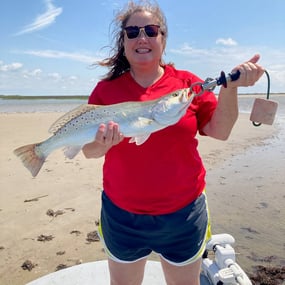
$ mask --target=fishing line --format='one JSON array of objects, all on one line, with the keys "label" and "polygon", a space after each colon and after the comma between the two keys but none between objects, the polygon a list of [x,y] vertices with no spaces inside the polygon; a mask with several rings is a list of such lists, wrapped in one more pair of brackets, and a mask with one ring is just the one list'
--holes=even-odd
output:
[{"label": "fishing line", "polygon": [[[264,70],[265,75],[266,73],[267,79],[267,90],[266,99],[269,100],[270,94],[270,76],[268,72],[266,71],[268,70]],[[259,122],[252,121],[252,124],[256,127],[258,127],[259,126],[263,124]]]}]

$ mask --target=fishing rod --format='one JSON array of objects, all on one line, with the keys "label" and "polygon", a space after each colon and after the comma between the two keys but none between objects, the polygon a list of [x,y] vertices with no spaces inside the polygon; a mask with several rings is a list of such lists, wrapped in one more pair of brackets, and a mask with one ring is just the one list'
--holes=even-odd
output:
[{"label": "fishing rod", "polygon": [[[267,91],[266,100],[257,98],[255,100],[251,114],[250,119],[252,121],[253,125],[257,127],[261,125],[262,123],[272,125],[277,110],[277,106],[278,106],[277,102],[271,101],[269,100],[270,94],[270,78],[269,74],[265,69],[265,73],[267,77]],[[222,70],[220,76],[214,79],[212,78],[208,78],[203,82],[196,82],[190,86],[190,92],[193,92],[193,87],[199,86],[201,91],[194,94],[199,96],[206,91],[214,91],[215,87],[221,85],[226,88],[228,83],[229,82],[238,80],[240,76],[240,72],[238,69],[236,72],[230,73],[226,75]]]}]

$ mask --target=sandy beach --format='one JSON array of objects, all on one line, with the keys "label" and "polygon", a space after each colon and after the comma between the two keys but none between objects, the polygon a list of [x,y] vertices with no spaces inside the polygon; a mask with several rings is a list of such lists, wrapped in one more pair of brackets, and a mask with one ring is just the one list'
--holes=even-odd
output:
[{"label": "sandy beach", "polygon": [[[96,232],[99,217],[102,179],[101,170],[103,159],[93,160],[86,160],[81,153],[72,160],[65,159],[61,149],[51,154],[37,177],[33,178],[13,153],[14,149],[23,145],[40,141],[48,137],[47,129],[62,114],[54,113],[20,113],[0,114],[1,145],[0,150],[0,223],[1,227],[0,244],[0,285],[20,285],[60,268],[80,263],[105,259],[101,243],[97,241]],[[283,123],[277,120],[272,126],[266,125],[254,127],[249,120],[249,114],[241,114],[229,140],[224,142],[205,137],[200,137],[200,152],[208,172],[207,179],[208,185],[207,189],[212,221],[213,233],[229,233],[235,237],[239,263],[247,272],[252,273],[256,265],[277,266],[285,266],[285,227],[284,223],[285,217],[284,203],[285,199],[285,131]],[[29,259],[35,267],[30,270],[24,270],[22,264]]]}]

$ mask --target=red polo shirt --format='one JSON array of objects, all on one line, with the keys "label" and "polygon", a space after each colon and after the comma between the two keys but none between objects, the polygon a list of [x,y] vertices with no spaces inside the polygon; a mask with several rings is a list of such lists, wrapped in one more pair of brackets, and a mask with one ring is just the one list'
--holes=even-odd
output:
[{"label": "red polo shirt", "polygon": [[[195,137],[198,131],[200,132],[210,119],[217,105],[216,97],[209,91],[200,96],[195,97],[186,113],[177,124],[168,127],[151,135],[146,142],[138,146],[133,143],[129,143],[129,138],[125,138],[123,142],[111,148],[105,156],[103,171],[103,185],[105,193],[118,207],[134,213],[155,215],[171,213],[187,205],[197,198],[205,188],[205,170],[197,149],[198,142]],[[151,86],[144,88],[135,82],[128,71],[112,81],[102,81],[97,84],[89,99],[90,104],[106,105],[128,101],[143,101],[155,99],[179,89],[188,87],[195,82],[204,82],[199,78],[190,72],[177,70],[173,66],[166,65],[163,77]]]}]

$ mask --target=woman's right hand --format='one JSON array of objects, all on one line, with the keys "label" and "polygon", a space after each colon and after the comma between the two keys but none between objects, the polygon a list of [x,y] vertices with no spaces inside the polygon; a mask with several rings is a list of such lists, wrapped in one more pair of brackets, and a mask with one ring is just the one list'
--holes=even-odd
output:
[{"label": "woman's right hand", "polygon": [[107,124],[108,125],[102,124],[100,125],[97,132],[95,136],[95,140],[92,142],[85,145],[82,149],[83,152],[86,158],[98,158],[105,155],[110,148],[115,145],[116,145],[121,142],[124,138],[123,134],[121,132],[120,134],[119,126],[118,124],[111,121]]}]

